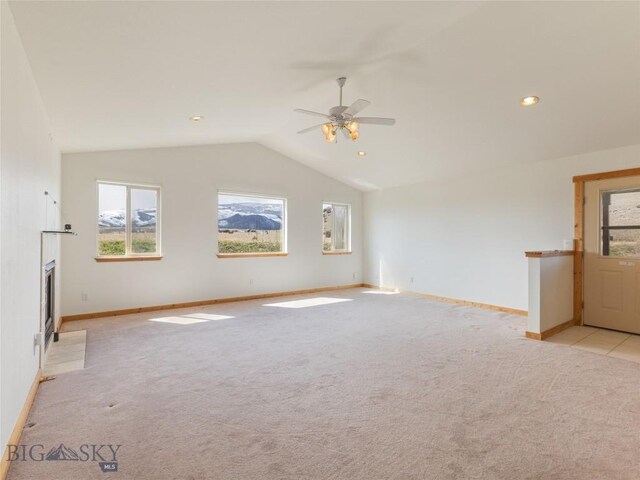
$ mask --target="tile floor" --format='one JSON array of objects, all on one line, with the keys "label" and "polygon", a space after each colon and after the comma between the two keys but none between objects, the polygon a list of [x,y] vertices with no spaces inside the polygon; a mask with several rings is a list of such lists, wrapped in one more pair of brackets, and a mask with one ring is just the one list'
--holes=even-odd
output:
[{"label": "tile floor", "polygon": [[86,344],[86,330],[72,332],[60,333],[58,342],[53,342],[49,348],[51,349],[47,356],[45,365],[43,369],[43,375],[48,376],[84,369]]},{"label": "tile floor", "polygon": [[594,353],[628,360],[640,363],[640,336],[636,335],[602,329],[586,326],[574,326],[549,338],[545,341],[552,343],[567,345],[575,348]]}]

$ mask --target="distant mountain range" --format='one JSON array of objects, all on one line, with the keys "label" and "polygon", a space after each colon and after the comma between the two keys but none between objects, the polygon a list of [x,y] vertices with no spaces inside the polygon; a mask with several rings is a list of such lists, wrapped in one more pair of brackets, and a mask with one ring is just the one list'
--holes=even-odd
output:
[{"label": "distant mountain range", "polygon": [[278,230],[282,227],[282,207],[277,204],[269,204],[249,202],[239,202],[241,203],[223,204],[219,205],[218,210],[218,228],[229,229]]},{"label": "distant mountain range", "polygon": [[262,215],[251,215],[241,214],[237,213],[230,217],[218,221],[218,228],[235,229],[269,230],[279,230],[281,227],[281,222],[268,218]]},{"label": "distant mountain range", "polygon": [[[269,204],[249,202],[228,204],[220,204],[218,210],[218,228],[228,229],[279,230],[282,225],[282,207],[277,204]],[[98,218],[98,226],[104,228],[124,228],[126,224],[126,215],[124,210],[101,211]],[[151,227],[156,225],[156,216],[157,212],[155,208],[133,210],[133,216],[132,227]]]},{"label": "distant mountain range", "polygon": [[[101,211],[98,218],[98,226],[103,227],[124,228],[126,223],[125,214],[124,210]],[[156,208],[151,208],[149,209],[141,209],[132,211],[133,216],[132,227],[141,227],[156,226]]]}]

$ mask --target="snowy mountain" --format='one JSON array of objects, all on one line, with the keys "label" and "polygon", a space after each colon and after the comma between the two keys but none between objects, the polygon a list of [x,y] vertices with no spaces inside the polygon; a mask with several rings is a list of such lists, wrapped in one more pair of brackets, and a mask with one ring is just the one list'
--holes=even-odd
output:
[{"label": "snowy mountain", "polygon": [[[219,205],[218,212],[218,228],[232,229],[279,230],[282,226],[282,206],[277,204],[271,204],[247,202],[239,202],[241,203],[223,204]],[[98,220],[99,227],[106,228],[124,228],[126,223],[126,215],[124,210],[109,210],[100,212]],[[132,214],[133,218],[132,227],[151,227],[156,225],[156,208],[134,210]]]},{"label": "snowy mountain", "polygon": [[220,204],[218,208],[218,227],[229,229],[277,230],[281,229],[282,221],[282,205],[247,202],[240,202],[242,203]]},{"label": "snowy mountain", "polygon": [[[100,212],[98,220],[98,226],[103,227],[124,228],[126,223],[125,214],[125,210],[113,210]],[[156,208],[151,208],[149,209],[141,209],[132,211],[133,218],[132,227],[139,227],[156,226]]]},{"label": "snowy mountain", "polygon": [[236,215],[219,220],[218,223],[219,228],[236,229],[270,230],[279,230],[281,227],[281,222],[272,219],[262,215],[252,215],[234,214]]}]

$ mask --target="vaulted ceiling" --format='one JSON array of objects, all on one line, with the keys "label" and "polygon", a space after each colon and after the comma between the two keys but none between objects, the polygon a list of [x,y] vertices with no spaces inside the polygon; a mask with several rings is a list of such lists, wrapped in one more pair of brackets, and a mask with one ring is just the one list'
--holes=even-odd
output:
[{"label": "vaulted ceiling", "polygon": [[[53,135],[64,152],[256,141],[362,190],[384,188],[521,163],[640,143],[640,2],[258,2],[120,1],[15,2],[10,5],[52,123]],[[364,97],[373,103],[362,115],[396,117],[396,127],[362,125],[358,142],[339,139],[339,144],[327,144],[319,131],[299,136],[296,132],[319,121],[293,112],[294,107],[324,112],[339,102],[335,78],[346,75],[345,103]],[[522,108],[518,100],[527,95],[537,95],[542,99],[536,107]],[[200,114],[206,119],[196,123],[188,118]],[[367,151],[367,157],[356,157],[357,150]]]}]

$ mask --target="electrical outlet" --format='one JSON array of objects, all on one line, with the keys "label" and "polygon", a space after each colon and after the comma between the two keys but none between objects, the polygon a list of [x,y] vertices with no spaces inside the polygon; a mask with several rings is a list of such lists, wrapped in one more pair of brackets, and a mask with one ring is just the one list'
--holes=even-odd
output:
[{"label": "electrical outlet", "polygon": [[249,282],[250,285],[253,285],[253,279],[250,279]]},{"label": "electrical outlet", "polygon": [[355,279],[357,278],[357,274],[355,272],[352,274],[352,278]]},{"label": "electrical outlet", "polygon": [[81,301],[87,301],[88,299],[88,294],[86,292],[82,292],[81,295]]}]

